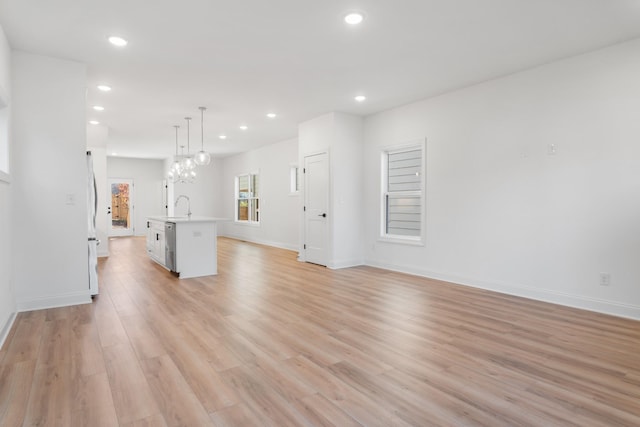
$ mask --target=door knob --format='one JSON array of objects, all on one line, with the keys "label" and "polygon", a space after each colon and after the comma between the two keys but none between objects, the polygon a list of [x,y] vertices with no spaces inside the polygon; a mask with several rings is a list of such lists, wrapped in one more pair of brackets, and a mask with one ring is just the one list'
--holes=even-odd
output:
[{"label": "door knob", "polygon": [[327,214],[325,213],[321,213],[323,214],[319,214],[318,216],[325,217],[326,219]]}]

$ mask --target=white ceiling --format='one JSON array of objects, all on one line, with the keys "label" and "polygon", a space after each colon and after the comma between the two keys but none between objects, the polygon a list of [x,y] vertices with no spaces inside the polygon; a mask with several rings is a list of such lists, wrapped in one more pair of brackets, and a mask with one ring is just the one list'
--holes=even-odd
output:
[{"label": "white ceiling", "polygon": [[[198,106],[205,106],[205,149],[220,157],[297,136],[297,124],[332,110],[366,115],[527,68],[640,36],[640,0],[191,0],[0,0],[0,23],[14,49],[83,62],[88,65],[87,120],[96,119],[108,127],[108,150],[127,157],[168,158],[174,151],[174,124],[181,124],[180,143],[186,142],[185,116],[192,116],[191,149],[200,147],[200,124]],[[350,10],[364,11],[366,20],[354,29],[343,22],[342,17]],[[114,48],[105,39],[114,33],[130,40],[126,48]],[[94,89],[98,83],[108,83],[114,90],[105,94]],[[362,92],[369,99],[358,105],[352,97]],[[272,121],[264,115],[273,110],[280,116]],[[104,105],[105,112],[93,112],[91,105]],[[245,132],[237,128],[242,122],[251,127]],[[229,136],[224,142],[217,137],[221,132]]]}]

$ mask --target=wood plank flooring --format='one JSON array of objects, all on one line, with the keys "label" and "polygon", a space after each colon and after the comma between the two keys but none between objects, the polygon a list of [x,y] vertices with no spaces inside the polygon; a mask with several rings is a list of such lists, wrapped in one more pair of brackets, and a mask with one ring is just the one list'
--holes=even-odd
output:
[{"label": "wood plank flooring", "polygon": [[0,426],[553,426],[640,426],[640,322],[583,311],[367,267],[334,271],[297,261],[293,252],[219,238],[219,276],[178,280],[146,257],[144,238],[119,238],[111,241],[112,256],[100,262],[101,293],[92,304],[19,314],[0,355]]}]

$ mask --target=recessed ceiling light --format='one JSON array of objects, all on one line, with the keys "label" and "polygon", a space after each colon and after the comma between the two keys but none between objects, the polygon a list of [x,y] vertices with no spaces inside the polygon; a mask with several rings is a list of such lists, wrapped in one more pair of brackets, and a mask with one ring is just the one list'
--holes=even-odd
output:
[{"label": "recessed ceiling light", "polygon": [[91,120],[88,122],[92,125],[96,125],[100,124],[100,122],[95,120]]},{"label": "recessed ceiling light", "polygon": [[276,117],[278,116],[275,113],[271,112],[272,113],[267,113],[266,116],[271,119],[275,118]]},{"label": "recessed ceiling light", "polygon": [[112,90],[112,88],[110,86],[106,85],[99,85],[98,84],[97,89],[104,92],[108,92]]},{"label": "recessed ceiling light", "polygon": [[356,25],[360,24],[363,20],[364,19],[364,15],[360,13],[357,12],[353,12],[348,14],[344,17],[344,21],[348,24],[352,25]]},{"label": "recessed ceiling light", "polygon": [[227,136],[223,134],[221,134],[220,136],[219,134],[219,139],[222,139],[223,140],[227,138]]},{"label": "recessed ceiling light", "polygon": [[111,154],[112,156],[116,156],[119,154],[116,152],[112,152]]},{"label": "recessed ceiling light", "polygon": [[364,102],[366,100],[366,96],[362,95],[358,95],[354,97],[355,101],[360,102]]},{"label": "recessed ceiling light", "polygon": [[97,105],[93,106],[93,108],[95,111],[104,111],[105,108],[102,106]]},{"label": "recessed ceiling light", "polygon": [[239,129],[243,130],[243,131],[248,129],[248,126],[246,125],[241,125],[240,124]]},{"label": "recessed ceiling light", "polygon": [[127,45],[128,43],[128,41],[118,36],[110,36],[109,38],[108,36],[108,41],[114,45],[119,47],[123,47]]}]

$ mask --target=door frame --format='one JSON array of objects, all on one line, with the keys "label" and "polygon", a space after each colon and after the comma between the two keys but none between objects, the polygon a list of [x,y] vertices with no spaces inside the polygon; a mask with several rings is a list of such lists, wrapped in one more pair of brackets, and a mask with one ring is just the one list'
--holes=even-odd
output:
[{"label": "door frame", "polygon": [[300,210],[301,214],[300,229],[300,235],[301,237],[299,249],[299,261],[308,263],[307,259],[305,246],[306,238],[306,213],[305,209],[307,190],[306,158],[324,154],[326,157],[327,180],[326,207],[328,216],[326,222],[327,239],[326,240],[325,255],[327,267],[330,263],[331,250],[333,242],[332,227],[333,222],[331,204],[332,180],[330,158],[330,151],[328,148],[321,150],[303,154],[299,163],[303,169],[301,176],[300,189]]},{"label": "door frame", "polygon": [[[109,237],[131,236],[135,235],[135,182],[133,178],[107,178],[108,188],[107,187],[108,200],[107,207],[108,223],[108,233]],[[113,183],[129,183],[129,215],[130,227],[127,229],[119,230],[113,228],[112,218],[111,187]]]}]

